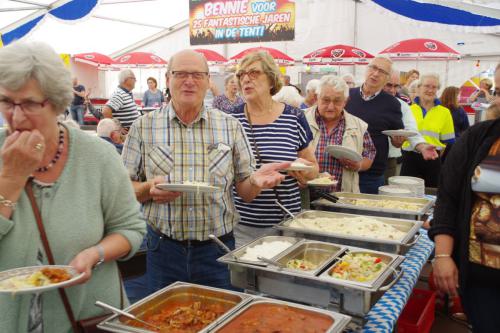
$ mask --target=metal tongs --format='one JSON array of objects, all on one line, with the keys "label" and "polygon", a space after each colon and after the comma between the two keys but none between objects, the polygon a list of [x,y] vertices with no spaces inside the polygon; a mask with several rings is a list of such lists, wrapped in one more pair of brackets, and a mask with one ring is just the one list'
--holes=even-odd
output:
[{"label": "metal tongs", "polygon": [[331,202],[336,203],[340,200],[340,198],[332,194],[320,191],[315,189],[314,192],[314,193],[323,198]]},{"label": "metal tongs", "polygon": [[155,325],[140,319],[133,315],[127,312],[123,311],[108,304],[104,303],[100,301],[96,301],[95,305],[105,309],[109,310],[118,315],[121,315],[136,321],[153,328],[157,330],[161,330],[161,328]]},{"label": "metal tongs", "polygon": [[235,255],[231,253],[233,251],[228,247],[218,238],[214,235],[213,234],[209,234],[208,237],[213,241],[221,248],[227,253],[231,255],[233,260],[236,261],[238,261],[238,259]]},{"label": "metal tongs", "polygon": [[284,211],[294,219],[295,217],[296,216],[278,201],[280,200],[275,200],[276,204]]}]

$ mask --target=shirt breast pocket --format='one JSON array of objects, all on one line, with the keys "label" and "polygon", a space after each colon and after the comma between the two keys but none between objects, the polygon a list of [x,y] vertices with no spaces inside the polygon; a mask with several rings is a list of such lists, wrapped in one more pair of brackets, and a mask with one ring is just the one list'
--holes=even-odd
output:
[{"label": "shirt breast pocket", "polygon": [[173,169],[174,165],[174,161],[172,149],[167,146],[154,146],[149,153],[149,159],[151,163],[151,171],[154,176],[161,175],[165,175],[169,174]]},{"label": "shirt breast pocket", "polygon": [[211,149],[209,148],[208,158],[209,160],[209,172],[219,177],[224,177],[228,175],[232,161],[232,156],[230,147],[224,144],[219,144],[217,148]]}]

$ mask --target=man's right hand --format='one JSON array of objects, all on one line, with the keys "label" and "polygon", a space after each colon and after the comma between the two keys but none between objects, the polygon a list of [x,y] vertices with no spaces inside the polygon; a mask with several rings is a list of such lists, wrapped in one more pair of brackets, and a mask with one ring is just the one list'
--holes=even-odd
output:
[{"label": "man's right hand", "polygon": [[149,193],[152,201],[159,204],[162,204],[170,202],[182,195],[182,192],[174,192],[170,191],[162,190],[156,187],[156,184],[165,183],[165,178],[162,176],[158,176],[153,179],[151,185]]}]

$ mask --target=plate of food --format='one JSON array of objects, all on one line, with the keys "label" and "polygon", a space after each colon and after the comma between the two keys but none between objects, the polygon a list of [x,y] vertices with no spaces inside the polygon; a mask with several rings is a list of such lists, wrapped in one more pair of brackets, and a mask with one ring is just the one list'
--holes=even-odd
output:
[{"label": "plate of food", "polygon": [[338,145],[329,145],[331,146],[327,146],[326,151],[328,153],[334,157],[338,159],[348,159],[352,161],[358,162],[362,160],[362,155],[360,154],[356,151],[350,148]]},{"label": "plate of food", "polygon": [[13,293],[17,294],[28,293],[38,293],[66,286],[73,283],[81,278],[85,274],[76,271],[72,266],[62,265],[41,265],[39,266],[22,267],[0,272],[0,293]]},{"label": "plate of food", "polygon": [[382,134],[389,136],[398,136],[411,137],[415,136],[419,134],[419,132],[410,130],[402,129],[398,129],[400,130],[388,130],[382,131]]},{"label": "plate of food", "polygon": [[182,183],[164,183],[156,184],[156,187],[162,190],[170,191],[174,192],[195,193],[210,193],[222,190],[220,187],[211,185],[207,183],[203,182],[186,181]]},{"label": "plate of food", "polygon": [[331,176],[320,176],[320,177],[313,179],[307,182],[308,185],[314,187],[327,187],[336,185],[338,182],[337,180],[333,180],[329,177]]},{"label": "plate of food", "polygon": [[309,171],[313,169],[313,166],[308,165],[298,162],[292,162],[290,166],[291,167],[286,168],[285,171]]}]

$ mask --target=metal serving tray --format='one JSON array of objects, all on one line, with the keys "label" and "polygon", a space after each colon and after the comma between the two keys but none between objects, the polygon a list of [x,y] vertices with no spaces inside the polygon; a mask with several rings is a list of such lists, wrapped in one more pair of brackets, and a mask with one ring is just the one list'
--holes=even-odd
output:
[{"label": "metal serving tray", "polygon": [[406,236],[399,240],[388,240],[336,233],[330,233],[300,228],[290,227],[290,223],[294,220],[302,218],[352,218],[360,215],[313,210],[309,211],[304,211],[300,213],[293,219],[287,219],[273,227],[279,230],[286,236],[293,236],[310,239],[371,249],[384,252],[403,254],[407,252],[411,246],[415,244],[420,236],[418,232],[424,222],[421,221],[398,219],[383,217],[372,217],[380,221],[391,225],[401,231],[406,232]]},{"label": "metal serving tray", "polygon": [[[267,266],[268,264],[264,262],[260,261],[255,261],[240,259],[245,254],[247,249],[260,245],[266,242],[281,241],[287,241],[293,243],[290,247],[282,251],[285,251],[289,249],[294,245],[302,239],[296,237],[280,236],[265,236],[258,238],[251,242],[239,248],[234,250],[228,254],[223,257],[228,257],[235,261],[245,262],[250,264],[255,265]],[[272,259],[281,253],[277,253],[276,255],[268,259]]]},{"label": "metal serving tray", "polygon": [[[266,266],[254,265],[243,262],[232,260],[230,255],[225,255],[217,260],[229,265],[232,286],[275,296],[284,299],[329,309],[358,317],[357,321],[362,323],[371,306],[390,288],[402,277],[403,271],[397,269],[404,259],[403,256],[353,247],[345,246],[345,250],[356,252],[357,251],[376,253],[390,258],[390,268],[385,270],[379,277],[368,285],[362,285],[343,280],[321,278],[317,276],[308,275],[298,271],[284,269],[271,265]],[[301,246],[300,242],[296,247]]]},{"label": "metal serving tray", "polygon": [[327,266],[341,253],[345,251],[345,247],[335,244],[311,241],[301,241],[286,251],[275,257],[275,261],[286,267],[288,262],[294,259],[305,260],[316,265],[316,268],[309,270],[305,270],[289,268],[282,268],[285,270],[294,271],[292,272],[313,276],[317,276]]},{"label": "metal serving tray", "polygon": [[[141,319],[146,315],[157,311],[168,303],[189,300],[198,300],[211,303],[220,303],[227,304],[229,308],[226,313],[198,332],[203,333],[208,332],[219,323],[240,307],[251,300],[252,296],[241,293],[199,285],[176,282],[162,289],[125,309],[125,311],[130,312]],[[121,316],[113,315],[99,324],[98,327],[109,332],[124,333],[145,333],[156,332],[144,328],[140,328],[127,325],[129,319],[121,319]]]},{"label": "metal serving tray", "polygon": [[267,299],[267,298],[256,297],[255,299],[235,312],[211,332],[220,332],[230,323],[236,318],[254,306],[262,304],[269,305],[278,305],[285,306],[300,310],[300,312],[306,312],[316,316],[326,317],[332,320],[332,324],[325,333],[342,332],[351,319],[349,316],[325,310],[302,305],[276,300]]},{"label": "metal serving tray", "polygon": [[[425,198],[398,197],[392,196],[356,193],[342,192],[337,192],[333,194],[340,198],[338,202],[334,203],[325,199],[319,199],[312,202],[311,204],[316,207],[325,210],[331,210],[341,212],[364,215],[381,216],[406,219],[419,220],[423,220],[425,215],[433,205],[433,200]],[[345,201],[347,199],[359,199],[382,200],[399,201],[417,204],[421,204],[422,206],[421,210],[416,211],[400,209],[393,209],[373,207],[353,205]]]}]

